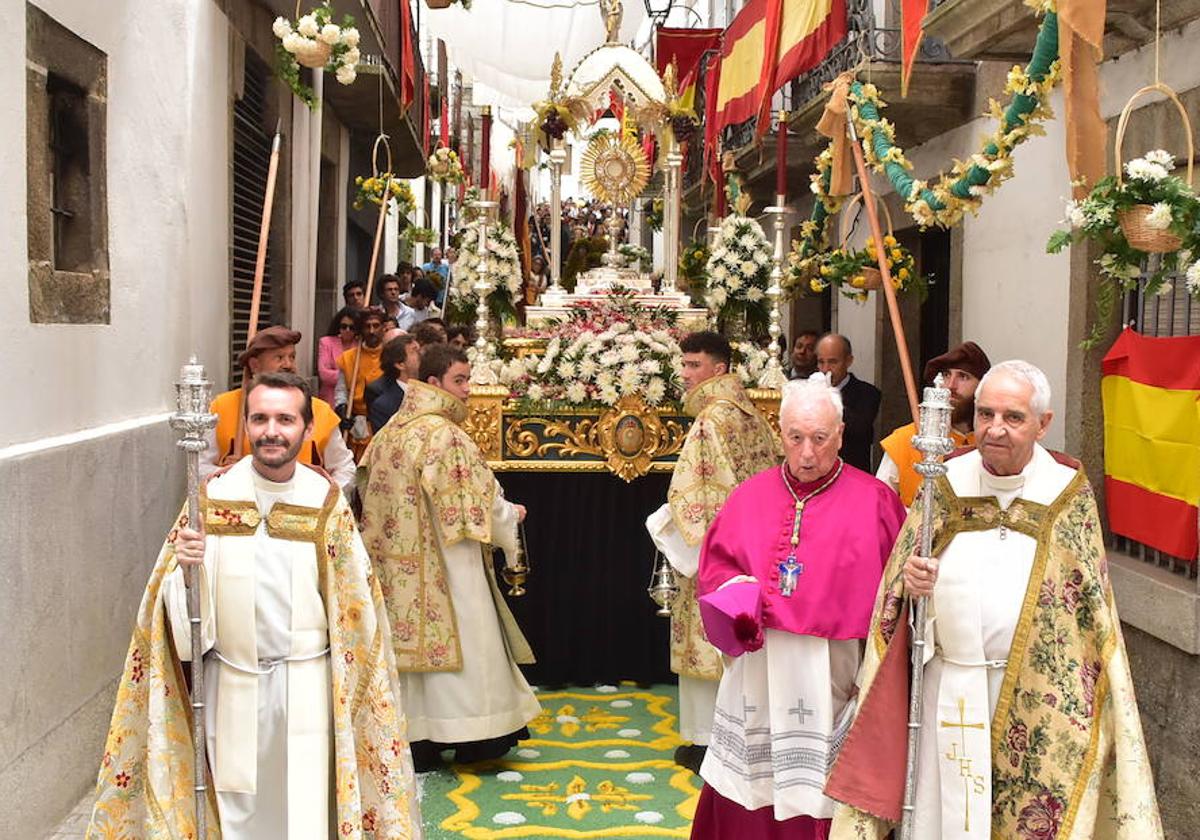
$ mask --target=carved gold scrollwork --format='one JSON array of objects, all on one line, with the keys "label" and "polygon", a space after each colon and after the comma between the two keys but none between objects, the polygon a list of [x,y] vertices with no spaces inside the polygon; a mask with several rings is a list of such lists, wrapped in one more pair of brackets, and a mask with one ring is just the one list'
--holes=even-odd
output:
[{"label": "carved gold scrollwork", "polygon": [[595,461],[571,460],[582,456],[603,459],[604,468],[628,482],[649,472],[657,459],[664,459],[677,454],[686,436],[686,426],[678,420],[665,420],[638,396],[627,396],[599,416],[581,416],[574,418],[519,417],[511,420],[504,431],[505,449],[509,458],[532,459],[527,466],[544,466],[555,457],[565,459],[557,462],[562,468],[595,469]]}]

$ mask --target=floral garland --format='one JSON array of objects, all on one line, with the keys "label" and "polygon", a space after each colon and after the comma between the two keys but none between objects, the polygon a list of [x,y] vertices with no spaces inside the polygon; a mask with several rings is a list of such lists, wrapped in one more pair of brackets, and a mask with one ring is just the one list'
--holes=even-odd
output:
[{"label": "floral garland", "polygon": [[356,194],[352,205],[354,209],[361,210],[369,203],[377,206],[381,204],[385,188],[389,191],[392,199],[396,201],[400,216],[406,216],[415,208],[415,198],[412,190],[407,181],[396,178],[390,172],[366,177],[360,175],[355,178]]},{"label": "floral garland", "polygon": [[[493,317],[502,320],[515,316],[514,300],[520,292],[522,281],[517,243],[513,234],[507,227],[501,225],[489,228],[486,250],[486,281],[490,289],[486,298],[489,311]],[[478,226],[472,225],[461,230],[458,258],[453,265],[451,275],[453,279],[449,304],[452,309],[451,320],[462,323],[472,323],[477,316],[478,293],[475,287],[479,281]]]},{"label": "floral garland", "polygon": [[[998,128],[981,150],[964,161],[958,161],[933,184],[911,177],[912,165],[895,141],[895,126],[879,114],[886,105],[873,84],[854,81],[850,87],[851,115],[867,161],[874,171],[886,174],[897,194],[904,197],[906,210],[922,229],[934,225],[949,229],[960,221],[966,212],[976,213],[984,198],[1012,176],[1012,150],[1030,137],[1045,133],[1039,122],[1053,116],[1045,100],[1059,78],[1058,22],[1052,4],[1039,0],[1027,3],[1044,16],[1029,64],[1023,69],[1015,65],[1009,73],[1005,91],[1011,97],[1007,108],[992,100],[989,113],[998,121]],[[793,248],[797,260],[830,248],[825,230],[828,218],[836,213],[843,199],[828,195],[832,154],[830,146],[817,157],[817,172],[812,178],[812,190],[817,199],[811,217],[801,225],[801,239]],[[803,289],[793,284],[792,294]]]},{"label": "floral garland", "polygon": [[333,22],[333,12],[328,1],[319,6],[293,23],[280,15],[273,23],[272,31],[280,43],[276,48],[278,73],[295,95],[313,109],[315,102],[315,94],[312,88],[301,82],[298,56],[325,58],[323,66],[334,73],[337,81],[344,86],[355,82],[360,54],[359,48],[360,33],[354,26],[354,18],[346,14],[340,26]]},{"label": "floral garland", "polygon": [[746,326],[753,335],[765,331],[768,313],[766,293],[769,283],[772,249],[759,222],[744,216],[730,214],[722,222],[706,266],[708,281],[707,301],[708,307],[720,324],[724,325],[744,314]]}]

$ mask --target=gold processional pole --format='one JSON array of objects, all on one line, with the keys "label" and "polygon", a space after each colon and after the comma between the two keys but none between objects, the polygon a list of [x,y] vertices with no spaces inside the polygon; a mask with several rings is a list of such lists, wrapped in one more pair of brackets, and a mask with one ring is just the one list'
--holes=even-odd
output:
[{"label": "gold processional pole", "polygon": [[[208,412],[212,395],[212,383],[206,378],[204,369],[193,355],[181,370],[180,380],[176,383],[177,411],[170,419],[170,426],[181,435],[177,444],[185,453],[188,491],[187,526],[193,530],[203,532],[199,501],[199,456],[207,448],[207,434],[216,426],[217,416]],[[196,823],[196,838],[206,840],[207,794],[207,763],[206,759],[203,654],[201,627],[200,587],[194,578],[194,567],[186,565],[183,570],[187,591],[188,612],[191,640],[191,703],[193,723],[194,785]]]},{"label": "gold processional pole", "polygon": [[[256,334],[259,317],[269,234],[272,216],[274,192],[276,182],[281,142],[280,121],[278,121],[272,145],[263,204],[252,294],[247,339],[247,347]],[[242,391],[239,397],[239,406],[236,431],[233,443],[233,455],[235,462],[243,456],[242,442],[245,431],[244,408],[245,390],[247,378],[243,368]]]}]

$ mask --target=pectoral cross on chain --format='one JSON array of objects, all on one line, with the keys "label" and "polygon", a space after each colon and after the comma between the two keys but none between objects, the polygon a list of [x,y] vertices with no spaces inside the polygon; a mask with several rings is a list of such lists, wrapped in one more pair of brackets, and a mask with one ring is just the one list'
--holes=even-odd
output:
[{"label": "pectoral cross on chain", "polygon": [[790,542],[791,549],[785,561],[779,564],[778,568],[780,575],[780,593],[785,597],[790,597],[795,590],[799,577],[804,571],[804,564],[797,561],[796,554],[799,542],[800,526],[803,514],[805,502],[797,499]]}]

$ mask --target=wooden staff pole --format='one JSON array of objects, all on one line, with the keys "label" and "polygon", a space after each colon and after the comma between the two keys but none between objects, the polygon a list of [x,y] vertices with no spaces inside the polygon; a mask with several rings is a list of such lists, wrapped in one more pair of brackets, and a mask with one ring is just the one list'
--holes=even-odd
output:
[{"label": "wooden staff pole", "polygon": [[[277,177],[281,140],[281,121],[277,121],[277,126],[272,145],[265,190],[256,260],[247,338],[247,347],[256,334],[261,305],[261,301],[269,234],[272,216],[274,192]],[[245,431],[244,404],[245,396],[245,386],[249,383],[245,367],[242,378],[237,424],[233,446],[234,461],[239,460],[243,454],[242,442]]]},{"label": "wooden staff pole", "polygon": [[[380,209],[366,284],[366,290],[365,299],[370,302],[378,259],[390,198],[390,185],[392,181],[390,171],[385,180],[382,200],[380,204]],[[353,416],[354,395],[358,376],[363,342],[361,335],[355,349],[354,365],[349,383],[347,397],[347,419]],[[344,437],[348,442],[350,430],[344,432]]]},{"label": "wooden staff pole", "polygon": [[869,224],[875,244],[876,257],[882,277],[883,286],[913,422],[918,424],[919,414],[917,391],[900,312],[887,261],[886,249],[862,149],[855,131],[853,119],[848,119],[847,123],[851,145]]}]

